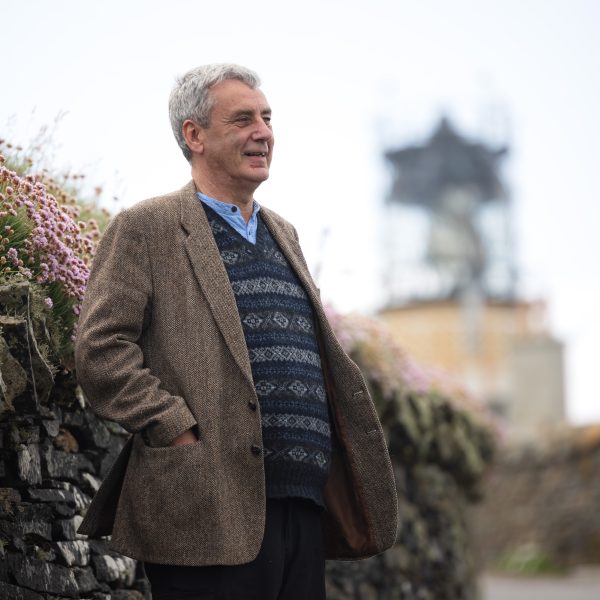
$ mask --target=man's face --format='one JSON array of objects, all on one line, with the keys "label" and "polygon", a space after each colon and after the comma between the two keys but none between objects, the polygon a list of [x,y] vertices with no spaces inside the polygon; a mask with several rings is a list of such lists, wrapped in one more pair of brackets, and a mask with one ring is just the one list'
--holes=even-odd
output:
[{"label": "man's face", "polygon": [[214,101],[209,124],[201,133],[203,145],[202,154],[212,174],[224,185],[231,187],[257,186],[268,178],[274,140],[271,125],[271,110],[263,93],[258,89],[253,89],[239,80],[227,80],[212,87],[210,92]]}]

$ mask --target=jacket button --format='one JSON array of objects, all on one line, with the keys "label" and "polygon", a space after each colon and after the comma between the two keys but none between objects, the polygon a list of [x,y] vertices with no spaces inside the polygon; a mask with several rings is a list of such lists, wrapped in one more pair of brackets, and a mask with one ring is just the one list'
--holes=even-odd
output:
[{"label": "jacket button", "polygon": [[253,411],[256,411],[257,409],[257,404],[255,401],[251,400],[248,403],[249,408]]},{"label": "jacket button", "polygon": [[262,448],[258,445],[255,444],[251,446],[251,452],[255,455],[260,455],[262,451]]}]

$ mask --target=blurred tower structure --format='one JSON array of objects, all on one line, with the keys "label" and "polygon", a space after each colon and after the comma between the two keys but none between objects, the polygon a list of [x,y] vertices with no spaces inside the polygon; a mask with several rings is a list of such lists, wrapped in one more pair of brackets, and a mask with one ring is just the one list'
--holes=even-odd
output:
[{"label": "blurred tower structure", "polygon": [[[385,153],[392,172],[392,183],[384,206],[385,282],[387,304],[381,313],[400,343],[422,362],[440,368],[462,379],[469,391],[485,399],[494,410],[505,417],[511,433],[516,437],[527,437],[564,420],[563,364],[562,347],[548,332],[543,313],[543,303],[526,302],[518,298],[515,246],[512,234],[510,195],[502,178],[502,164],[508,152],[505,146],[493,147],[461,137],[447,118],[443,118],[425,144],[407,146]],[[553,383],[540,392],[539,378],[551,376]]]},{"label": "blurred tower structure", "polygon": [[[514,245],[511,241],[509,196],[499,174],[501,162],[507,152],[505,148],[491,149],[480,143],[472,143],[459,135],[444,117],[428,142],[421,146],[410,146],[388,152],[386,156],[393,169],[393,181],[386,203],[386,238],[388,253],[387,285],[391,303],[442,298],[453,299],[474,295],[504,300],[514,299],[515,293]],[[420,240],[414,240],[418,229]]]}]

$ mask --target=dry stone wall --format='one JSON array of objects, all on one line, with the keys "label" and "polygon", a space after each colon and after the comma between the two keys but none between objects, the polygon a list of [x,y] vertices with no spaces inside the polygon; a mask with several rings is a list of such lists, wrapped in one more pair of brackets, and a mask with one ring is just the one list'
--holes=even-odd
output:
[{"label": "dry stone wall", "polygon": [[508,557],[529,549],[528,553],[547,558],[554,566],[565,568],[583,564],[600,564],[600,425],[574,429],[558,439],[535,445],[508,448],[500,454],[486,485],[485,501],[474,511],[472,527],[478,554],[484,563],[494,566]]},{"label": "dry stone wall", "polygon": [[0,597],[4,600],[35,600],[63,598],[86,598],[96,600],[140,600],[146,595],[147,585],[135,561],[107,550],[107,539],[92,540],[75,533],[88,505],[126,439],[126,432],[114,424],[99,420],[83,402],[73,377],[67,373],[54,373],[43,354],[44,322],[30,311],[32,301],[28,286],[0,287],[0,497]]},{"label": "dry stone wall", "polygon": [[[8,600],[41,600],[79,598],[94,600],[141,600],[151,595],[140,564],[108,550],[107,539],[90,539],[75,532],[93,496],[127,438],[127,433],[116,424],[98,419],[84,403],[71,373],[53,371],[44,356],[45,328],[43,315],[35,313],[27,285],[0,288],[0,569],[0,598]],[[488,431],[442,397],[410,395],[402,392],[383,394],[374,381],[370,383],[388,440],[395,470],[400,510],[397,544],[388,553],[363,562],[330,562],[326,571],[329,600],[475,600],[475,573],[466,525],[466,515],[470,504],[479,497],[479,482],[491,458],[493,443]]]},{"label": "dry stone wall", "polygon": [[466,413],[458,409],[445,398],[433,395],[414,395],[397,393],[385,396],[374,382],[370,383],[388,440],[394,467],[399,504],[398,536],[394,547],[378,557],[354,563],[332,562],[328,564],[328,600],[473,600],[479,597],[477,585],[477,564],[472,549],[467,517],[473,503],[481,499],[481,481],[492,459],[495,440],[487,427],[478,424]]}]

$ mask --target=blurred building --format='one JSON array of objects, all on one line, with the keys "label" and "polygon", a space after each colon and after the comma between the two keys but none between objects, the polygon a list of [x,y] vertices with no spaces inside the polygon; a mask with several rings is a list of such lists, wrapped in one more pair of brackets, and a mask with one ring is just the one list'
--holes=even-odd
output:
[{"label": "blurred building", "polygon": [[380,311],[398,341],[418,360],[456,375],[463,380],[468,390],[485,400],[507,423],[509,432],[516,438],[530,437],[564,422],[563,345],[551,335],[545,321],[543,303],[524,301],[518,294],[518,273],[512,229],[511,197],[502,177],[503,162],[507,154],[507,147],[494,147],[464,138],[445,117],[424,144],[407,146],[387,152],[386,159],[392,171],[392,184],[384,208],[387,305]]}]

